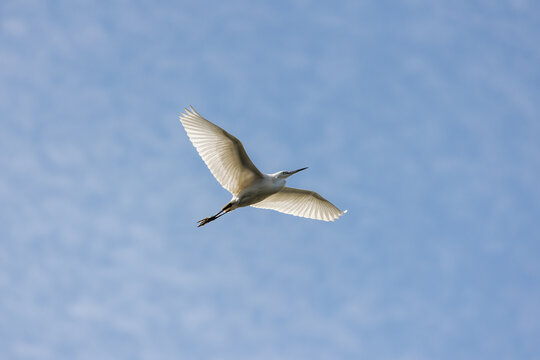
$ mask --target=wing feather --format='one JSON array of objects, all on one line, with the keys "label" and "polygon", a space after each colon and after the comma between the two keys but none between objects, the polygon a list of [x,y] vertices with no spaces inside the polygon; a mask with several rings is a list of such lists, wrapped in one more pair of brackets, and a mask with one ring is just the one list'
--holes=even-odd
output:
[{"label": "wing feather", "polygon": [[255,166],[247,154],[241,142],[235,137],[216,125],[207,120],[190,107],[179,118],[188,136],[201,157],[213,175],[222,186],[234,195],[238,195],[245,187],[252,183],[255,179],[263,177],[262,173]]},{"label": "wing feather", "polygon": [[288,187],[284,187],[281,191],[268,197],[262,201],[250,206],[257,208],[269,209],[292,215],[314,219],[328,221],[333,221],[337,219],[346,212],[340,210],[335,206],[316,192]]}]

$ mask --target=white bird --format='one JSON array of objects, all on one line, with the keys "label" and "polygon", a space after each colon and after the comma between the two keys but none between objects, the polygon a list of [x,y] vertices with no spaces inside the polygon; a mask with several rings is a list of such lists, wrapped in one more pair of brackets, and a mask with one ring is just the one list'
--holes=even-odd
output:
[{"label": "white bird", "polygon": [[188,136],[201,157],[211,172],[220,184],[232,194],[232,199],[216,214],[198,221],[198,227],[202,226],[237,208],[248,206],[259,208],[275,210],[284,213],[307,218],[328,221],[334,221],[348,211],[342,211],[317,193],[312,191],[286,187],[286,178],[300,171],[307,169],[307,167],[292,171],[282,171],[272,174],[262,174],[249,158],[241,142],[235,137],[216,125],[206,120],[191,107],[179,116]]}]

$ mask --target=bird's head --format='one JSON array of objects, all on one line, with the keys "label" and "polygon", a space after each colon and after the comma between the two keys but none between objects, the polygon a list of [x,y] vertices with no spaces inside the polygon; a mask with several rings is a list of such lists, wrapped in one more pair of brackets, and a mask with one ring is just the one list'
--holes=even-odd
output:
[{"label": "bird's head", "polygon": [[276,174],[276,178],[281,179],[285,179],[292,175],[296,173],[304,170],[308,168],[309,167],[306,167],[292,171],[281,171]]}]

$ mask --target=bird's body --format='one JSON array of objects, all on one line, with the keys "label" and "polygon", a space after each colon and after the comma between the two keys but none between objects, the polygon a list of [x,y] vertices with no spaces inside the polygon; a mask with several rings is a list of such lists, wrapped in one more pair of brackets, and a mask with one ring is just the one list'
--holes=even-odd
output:
[{"label": "bird's body", "polygon": [[223,207],[221,211],[210,217],[200,220],[198,226],[202,226],[235,209],[247,206],[270,209],[298,216],[327,221],[333,221],[338,218],[344,213],[318,194],[310,191],[286,187],[286,178],[306,168],[290,171],[282,171],[272,174],[263,174],[255,166],[249,158],[241,142],[229,133],[202,117],[192,107],[179,117],[191,141],[214,176],[233,196],[230,202]]},{"label": "bird's body", "polygon": [[263,177],[254,181],[247,187],[238,194],[238,196],[233,196],[232,202],[238,207],[243,207],[253,205],[278,192],[283,189],[286,183],[286,179],[280,179],[271,175],[263,174]]}]

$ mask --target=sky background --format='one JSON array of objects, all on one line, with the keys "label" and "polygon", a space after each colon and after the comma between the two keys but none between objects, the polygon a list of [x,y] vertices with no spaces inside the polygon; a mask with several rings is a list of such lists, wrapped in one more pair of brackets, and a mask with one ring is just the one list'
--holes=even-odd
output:
[{"label": "sky background", "polygon": [[[4,0],[0,2],[0,359],[374,359],[540,359],[540,3],[536,1],[243,1],[86,1]],[[290,178],[288,185],[315,190],[349,213],[332,224],[251,208],[240,209],[200,229],[195,221],[214,213],[230,200],[230,194],[219,186],[193,148],[176,116],[188,105],[242,140],[254,163],[265,173],[309,166],[309,170]]]}]

